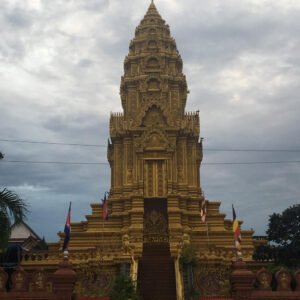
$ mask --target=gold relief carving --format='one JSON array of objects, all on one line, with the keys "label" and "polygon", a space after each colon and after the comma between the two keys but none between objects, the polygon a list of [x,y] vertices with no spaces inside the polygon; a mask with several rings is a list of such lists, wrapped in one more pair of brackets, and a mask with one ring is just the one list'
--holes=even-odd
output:
[{"label": "gold relief carving", "polygon": [[166,119],[163,115],[162,111],[157,107],[156,106],[152,106],[147,112],[143,120],[142,125],[146,127],[153,126],[161,127],[165,127],[166,125]]},{"label": "gold relief carving", "polygon": [[141,82],[140,80],[139,87],[139,91],[142,92],[146,92],[147,91],[148,83],[147,85],[147,80],[142,80]]},{"label": "gold relief carving", "polygon": [[132,183],[132,174],[133,172],[131,168],[129,169],[127,169],[126,173],[127,171],[127,181],[128,183]]},{"label": "gold relief carving", "polygon": [[169,91],[169,87],[168,80],[164,80],[162,86],[162,91],[166,93]]},{"label": "gold relief carving", "polygon": [[178,168],[178,180],[179,182],[183,182],[184,176],[183,169],[180,165]]},{"label": "gold relief carving", "polygon": [[213,264],[213,265],[208,264],[204,262],[199,262],[198,266],[195,271],[195,286],[201,295],[205,295],[210,296],[210,295],[229,296],[230,294],[230,284],[229,280],[231,271],[230,265],[221,265],[223,266]]},{"label": "gold relief carving", "polygon": [[149,57],[151,58],[148,58],[146,65],[146,67],[151,68],[159,68],[160,66],[158,58],[154,57]]},{"label": "gold relief carving", "polygon": [[[155,149],[172,149],[172,147],[166,135],[162,130],[157,128],[153,129],[150,128],[148,132],[147,130],[142,137],[137,145],[137,148],[146,149],[144,150],[150,149],[148,150]],[[158,143],[159,140],[159,145]]]},{"label": "gold relief carving", "polygon": [[148,48],[150,48],[152,50],[157,48],[158,46],[156,41],[154,40],[150,40],[148,43]]},{"label": "gold relief carving", "polygon": [[154,78],[153,78],[149,80],[148,79],[147,85],[148,83],[147,89],[152,91],[156,91],[160,90],[160,81]]},{"label": "gold relief carving", "polygon": [[291,276],[288,271],[283,268],[281,270],[276,273],[277,284],[278,284],[277,290],[290,290],[291,288]]},{"label": "gold relief carving", "polygon": [[131,249],[129,236],[128,234],[124,234],[122,237],[122,246],[125,253],[129,253]]},{"label": "gold relief carving", "polygon": [[18,291],[22,291],[25,290],[26,278],[26,274],[22,269],[18,269],[13,273],[12,278],[13,286],[14,290]]},{"label": "gold relief carving", "polygon": [[21,290],[23,287],[24,283],[24,279],[25,279],[23,274],[19,272],[18,272],[15,278],[15,289],[17,290]]},{"label": "gold relief carving", "polygon": [[164,97],[159,97],[161,96],[156,97],[150,96],[152,97],[144,96],[141,101],[141,107],[137,116],[135,116],[134,121],[134,126],[140,126],[146,115],[151,108],[155,106],[156,107],[161,110],[162,113],[165,119],[165,126],[170,125],[168,126],[172,126],[176,125],[180,127],[182,121],[180,111],[167,108],[167,99]]},{"label": "gold relief carving", "polygon": [[81,296],[107,296],[112,285],[113,281],[113,274],[104,269],[100,266],[93,266],[86,264],[81,264],[77,270],[76,268],[76,272],[78,276],[78,279],[76,287],[76,293]]},{"label": "gold relief carving", "polygon": [[135,92],[134,95],[133,93],[129,99],[130,99],[130,110],[132,114],[134,114],[136,110],[136,97]]},{"label": "gold relief carving", "polygon": [[5,291],[6,289],[6,284],[8,276],[6,272],[4,272],[0,267],[0,291]]},{"label": "gold relief carving", "polygon": [[45,275],[41,272],[39,270],[35,276],[34,280],[34,284],[37,290],[38,289],[44,289],[45,287]]},{"label": "gold relief carving", "polygon": [[177,157],[178,169],[177,167],[178,173],[178,182],[183,182],[184,178],[183,163],[183,146],[180,142],[177,147]]},{"label": "gold relief carving", "polygon": [[146,214],[144,222],[144,242],[150,243],[163,242],[168,242],[168,228],[167,221],[163,214],[154,210],[153,209],[150,213]]},{"label": "gold relief carving", "polygon": [[127,168],[126,172],[127,180],[128,183],[132,183],[133,179],[133,151],[132,144],[128,144],[127,147]]},{"label": "gold relief carving", "polygon": [[264,268],[257,273],[257,280],[259,289],[264,290],[270,290],[271,288],[272,274]]},{"label": "gold relief carving", "polygon": [[133,76],[137,75],[137,64],[133,63],[132,65],[131,63],[131,75]]}]

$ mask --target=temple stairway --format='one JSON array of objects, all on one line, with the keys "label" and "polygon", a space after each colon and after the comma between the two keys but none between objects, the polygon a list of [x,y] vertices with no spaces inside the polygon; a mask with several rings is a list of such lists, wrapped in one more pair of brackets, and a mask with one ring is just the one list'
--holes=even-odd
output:
[{"label": "temple stairway", "polygon": [[169,246],[167,243],[162,243],[160,244],[144,244],[143,252],[143,256],[139,262],[138,277],[138,290],[143,300],[176,300],[176,282],[175,277],[174,262],[170,255]]}]

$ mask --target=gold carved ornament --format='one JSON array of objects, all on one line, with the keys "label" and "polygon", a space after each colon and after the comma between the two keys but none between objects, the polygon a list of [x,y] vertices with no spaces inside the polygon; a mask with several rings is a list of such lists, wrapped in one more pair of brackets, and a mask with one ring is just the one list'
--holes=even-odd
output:
[{"label": "gold carved ornament", "polygon": [[168,228],[167,221],[163,214],[154,210],[150,211],[152,212],[146,214],[144,224],[144,242],[149,243],[153,243],[168,242],[169,239],[168,234]]}]

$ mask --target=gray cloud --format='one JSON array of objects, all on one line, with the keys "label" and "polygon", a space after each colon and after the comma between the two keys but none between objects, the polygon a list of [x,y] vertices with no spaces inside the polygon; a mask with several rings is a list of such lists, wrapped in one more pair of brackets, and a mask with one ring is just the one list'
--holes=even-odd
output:
[{"label": "gray cloud", "polygon": [[[136,27],[146,11],[149,1],[134,0],[126,3],[120,0],[34,1],[0,1],[0,26],[1,30],[0,51],[0,116],[1,138],[76,143],[107,144],[109,111],[120,111],[119,85],[123,70],[123,62]],[[300,149],[298,126],[299,120],[300,68],[299,40],[300,14],[299,1],[285,0],[209,1],[194,1],[156,0],[156,4],[162,16],[169,24],[184,62],[184,71],[187,77],[190,93],[187,104],[187,110],[201,110],[201,135],[206,138],[204,143],[206,148],[265,148]],[[31,204],[31,212],[28,222],[41,234],[52,241],[56,241],[56,232],[63,229],[68,202],[73,201],[73,221],[80,221],[91,212],[89,204],[100,200],[105,190],[109,189],[110,173],[108,165],[83,166],[73,165],[12,164],[0,162],[0,186],[12,188]],[[223,165],[215,166],[203,165],[201,169],[202,185],[208,199],[222,201],[221,210],[231,219],[231,203],[235,204],[238,217],[244,220],[244,228],[254,227],[258,234],[263,234],[267,223],[268,215],[299,202],[298,184],[300,177],[299,163],[274,165]],[[78,147],[0,142],[0,150],[6,154],[6,160],[106,162],[106,148]],[[215,152],[205,151],[204,162],[265,161],[299,160],[299,153],[279,152],[255,153]]]}]

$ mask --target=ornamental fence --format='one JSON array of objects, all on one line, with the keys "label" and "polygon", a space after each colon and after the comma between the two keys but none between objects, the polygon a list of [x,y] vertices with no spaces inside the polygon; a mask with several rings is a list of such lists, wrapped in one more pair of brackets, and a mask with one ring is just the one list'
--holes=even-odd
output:
[{"label": "ornamental fence", "polygon": [[[20,267],[15,270],[11,273],[0,267],[0,299],[7,300],[11,300],[15,299],[22,300],[94,300],[97,298],[80,297],[73,294],[77,276],[70,262],[66,259],[59,264],[57,271],[53,273],[48,273],[41,269],[36,269],[32,274],[25,271]],[[236,300],[300,300],[300,269],[292,274],[287,270],[283,268],[274,275],[264,268],[263,268],[255,274],[248,269],[244,261],[239,260],[233,264],[230,281],[231,283],[231,297],[217,296],[210,296],[200,297],[199,300],[220,300],[218,299]],[[109,297],[103,297],[96,300],[109,300]]]},{"label": "ornamental fence", "polygon": [[72,295],[77,278],[76,274],[68,260],[65,260],[60,263],[57,270],[53,273],[48,273],[40,268],[32,273],[25,272],[20,266],[15,270],[10,269],[6,270],[0,267],[0,299],[7,300],[11,300],[15,299],[22,300],[70,300],[75,299]]}]

